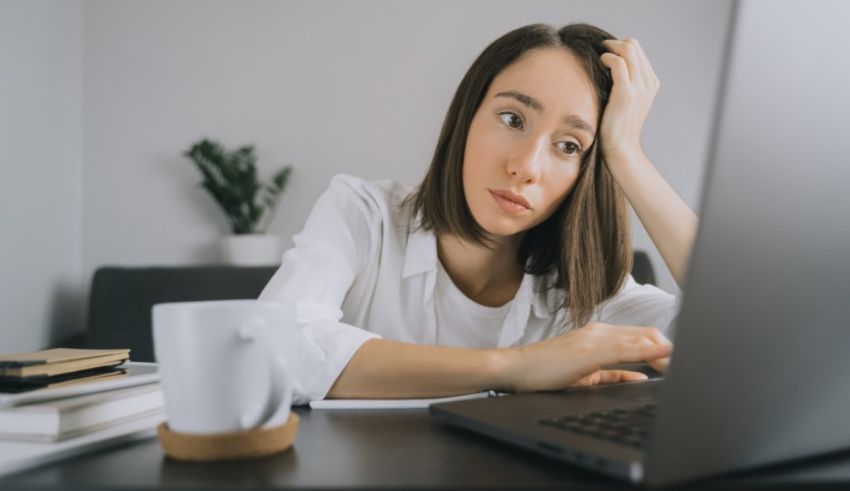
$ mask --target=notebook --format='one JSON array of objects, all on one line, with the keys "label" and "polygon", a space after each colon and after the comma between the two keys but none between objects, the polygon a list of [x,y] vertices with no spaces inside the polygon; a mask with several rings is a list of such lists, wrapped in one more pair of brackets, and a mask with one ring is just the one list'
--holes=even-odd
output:
[{"label": "notebook", "polygon": [[84,453],[93,451],[128,442],[155,437],[155,427],[165,420],[165,413],[158,413],[129,420],[100,431],[55,443],[50,443],[15,441],[0,441],[0,476],[53,462]]},{"label": "notebook", "polygon": [[97,431],[126,420],[143,416],[164,412],[164,398],[159,384],[148,384],[140,386],[118,389],[104,392],[39,402],[0,409],[0,440],[57,441]]},{"label": "notebook", "polygon": [[73,384],[62,384],[58,386],[51,386],[23,391],[19,390],[21,385],[16,385],[14,390],[4,390],[6,386],[0,386],[0,409],[23,404],[94,393],[126,387],[148,384],[159,381],[159,374],[155,363],[129,361],[121,365],[123,375],[89,379]]},{"label": "notebook", "polygon": [[129,359],[129,349],[103,350],[83,349],[56,348],[32,352],[0,355],[0,378],[11,378],[48,377],[100,367],[118,365]]}]

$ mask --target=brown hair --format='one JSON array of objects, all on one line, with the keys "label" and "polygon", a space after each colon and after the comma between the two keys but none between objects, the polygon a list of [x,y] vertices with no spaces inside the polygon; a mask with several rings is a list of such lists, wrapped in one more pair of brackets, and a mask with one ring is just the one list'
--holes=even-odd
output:
[{"label": "brown hair", "polygon": [[[623,194],[604,162],[597,139],[584,157],[576,185],[553,214],[543,222],[526,231],[516,258],[528,274],[540,275],[556,273],[554,283],[546,286],[565,289],[565,301],[559,308],[569,308],[571,312],[569,323],[574,327],[586,325],[599,303],[611,297],[622,285],[631,268],[632,254],[629,239],[628,221]],[[448,110],[428,172],[420,186],[405,202],[413,201],[412,215],[421,215],[419,226],[437,233],[448,233],[489,248],[485,232],[471,214],[463,192],[462,167],[467,137],[472,120],[494,78],[524,54],[537,48],[565,48],[576,56],[584,68],[596,93],[599,110],[598,124],[608,100],[613,83],[609,71],[600,61],[600,55],[608,51],[601,41],[615,38],[606,31],[587,24],[570,24],[558,30],[546,24],[532,24],[511,31],[491,43],[472,64],[457,89]]]}]

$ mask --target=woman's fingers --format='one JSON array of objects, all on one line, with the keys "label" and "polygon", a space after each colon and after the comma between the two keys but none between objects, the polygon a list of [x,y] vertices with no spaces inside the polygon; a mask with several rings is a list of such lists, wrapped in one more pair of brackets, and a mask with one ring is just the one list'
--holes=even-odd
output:
[{"label": "woman's fingers", "polygon": [[665,373],[669,365],[670,361],[670,357],[663,357],[665,358],[660,358],[652,360],[648,360],[647,364],[655,370],[661,373]]},{"label": "woman's fingers", "polygon": [[640,45],[637,39],[631,38],[623,40],[607,40],[602,43],[617,56],[622,58],[626,64],[630,81],[637,82],[648,87],[659,87],[660,83],[643,48]]},{"label": "woman's fingers", "polygon": [[615,86],[626,87],[630,80],[629,77],[629,71],[625,60],[621,57],[612,53],[605,53],[601,55],[600,60],[611,72],[612,78]]},{"label": "woman's fingers", "polygon": [[640,45],[637,39],[629,38],[624,41],[631,46],[629,49],[633,54],[639,68],[639,75],[643,83],[648,87],[653,86],[657,79],[647,56],[644,50]]},{"label": "woman's fingers", "polygon": [[617,56],[622,58],[625,62],[628,70],[629,80],[633,82],[643,82],[642,69],[638,51],[640,49],[635,40],[607,40],[602,43]]},{"label": "woman's fingers", "polygon": [[652,340],[655,343],[659,345],[670,346],[672,347],[672,343],[658,328],[651,327],[644,328],[646,336]]},{"label": "woman's fingers", "polygon": [[616,325],[598,324],[592,326],[588,334],[593,337],[598,337],[599,341],[594,341],[594,345],[601,348],[595,351],[600,355],[600,366],[612,365],[622,363],[643,362],[660,358],[669,357],[672,351],[672,343],[664,337],[659,330],[653,327],[647,327]]},{"label": "woman's fingers", "polygon": [[648,362],[660,358],[669,357],[672,351],[672,345],[657,344],[648,338],[644,337],[633,344],[633,346],[622,350],[620,354],[620,359],[614,363]]},{"label": "woman's fingers", "polygon": [[595,322],[555,337],[504,351],[506,360],[512,368],[507,371],[505,386],[518,392],[549,390],[556,390],[572,386],[584,386],[646,379],[644,374],[627,370],[603,369],[620,363],[644,362],[669,357],[673,347],[657,329],[638,326],[624,326]]},{"label": "woman's fingers", "polygon": [[572,386],[575,387],[583,387],[624,382],[628,382],[644,380],[648,378],[645,374],[638,372],[623,370],[598,370],[576,381]]}]

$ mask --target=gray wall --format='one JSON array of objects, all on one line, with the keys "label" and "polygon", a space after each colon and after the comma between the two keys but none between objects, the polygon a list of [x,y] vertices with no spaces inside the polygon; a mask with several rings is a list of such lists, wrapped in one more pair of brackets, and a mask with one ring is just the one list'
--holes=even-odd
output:
[{"label": "gray wall", "polygon": [[[215,241],[225,230],[225,222],[209,198],[197,186],[199,175],[179,153],[202,136],[216,137],[230,146],[255,141],[265,170],[290,161],[296,168],[291,188],[285,194],[271,230],[289,238],[300,229],[312,204],[334,173],[345,172],[371,178],[392,178],[415,184],[427,166],[450,98],[468,66],[488,43],[511,28],[537,21],[559,24],[580,20],[598,23],[617,35],[639,37],[664,85],[645,130],[645,148],[658,167],[690,204],[697,202],[727,21],[728,2],[678,1],[652,2],[583,2],[558,0],[511,2],[501,1],[429,2],[379,1],[357,2],[133,2],[89,1],[85,33],[85,181],[83,270],[87,274],[101,264],[180,264],[216,261]],[[655,251],[641,228],[635,227],[636,246]],[[661,277],[663,287],[673,290],[675,285],[665,269]]]},{"label": "gray wall", "polygon": [[[201,137],[215,138],[230,146],[254,142],[264,171],[291,162],[296,170],[270,230],[288,239],[300,229],[312,204],[335,173],[345,172],[373,179],[388,178],[416,184],[426,169],[451,96],[468,66],[487,44],[510,29],[535,21],[559,25],[574,21],[594,22],[619,36],[638,36],[663,84],[644,132],[645,149],[657,166],[692,207],[698,202],[730,5],[728,1],[467,1],[130,1],[87,0],[81,10],[77,2],[0,3],[4,37],[43,46],[37,54],[15,45],[12,68],[40,63],[64,66],[62,75],[84,85],[60,84],[35,70],[4,84],[0,100],[19,105],[21,98],[4,88],[9,82],[25,91],[24,98],[44,104],[40,112],[21,105],[9,121],[26,114],[36,128],[18,137],[4,130],[0,138],[14,140],[11,147],[31,153],[14,160],[45,196],[33,210],[10,212],[9,207],[34,192],[17,185],[10,198],[4,192],[3,223],[28,234],[14,239],[17,248],[3,254],[4,287],[41,300],[9,303],[2,316],[27,319],[26,327],[4,321],[2,336],[33,348],[47,334],[49,297],[69,270],[74,282],[88,281],[94,269],[105,264],[138,265],[194,264],[218,261],[215,240],[227,231],[224,219],[198,185],[200,175],[180,153]],[[651,251],[664,288],[675,292],[675,285],[641,227],[635,222],[634,245]],[[13,16],[20,10],[45,16],[41,32],[22,28]],[[32,277],[20,256],[38,263],[40,283],[21,288],[21,282]],[[60,185],[43,191],[44,176],[66,175]],[[44,102],[42,92],[54,87],[54,103]],[[53,139],[35,136],[51,128]],[[81,112],[82,126],[70,124]],[[22,328],[41,334],[23,336]],[[82,151],[75,139],[82,132]],[[56,40],[61,31],[68,39]]]},{"label": "gray wall", "polygon": [[82,5],[79,1],[3,0],[0,4],[0,157],[0,331],[0,352],[24,351],[45,345],[51,339],[65,336],[79,325],[82,290],[81,274],[82,136]]}]

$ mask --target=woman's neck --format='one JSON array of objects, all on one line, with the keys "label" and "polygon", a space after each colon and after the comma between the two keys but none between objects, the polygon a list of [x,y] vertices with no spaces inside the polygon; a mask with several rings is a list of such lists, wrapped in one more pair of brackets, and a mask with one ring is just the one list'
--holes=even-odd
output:
[{"label": "woman's neck", "polygon": [[439,260],[454,283],[467,297],[480,304],[488,306],[501,306],[513,299],[523,278],[523,269],[516,259],[522,236],[496,237],[495,247],[491,250],[479,245],[470,243],[452,235],[442,234],[437,237],[437,248]]}]

